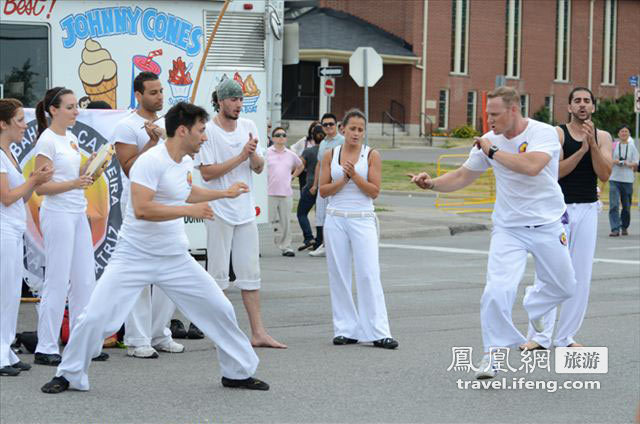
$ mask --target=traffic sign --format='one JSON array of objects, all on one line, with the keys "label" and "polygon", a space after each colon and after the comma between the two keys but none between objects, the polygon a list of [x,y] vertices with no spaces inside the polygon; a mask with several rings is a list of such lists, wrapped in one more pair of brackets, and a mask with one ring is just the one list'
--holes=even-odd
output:
[{"label": "traffic sign", "polygon": [[335,79],[333,78],[326,78],[326,79],[323,86],[323,94],[329,97],[334,97],[335,95]]},{"label": "traffic sign", "polygon": [[371,47],[358,47],[349,59],[349,73],[358,86],[363,87],[373,87],[383,75],[383,65],[381,56]]},{"label": "traffic sign", "polygon": [[638,81],[639,83],[638,77],[639,79],[638,75],[634,75],[629,77],[629,84],[634,87],[638,87]]},{"label": "traffic sign", "polygon": [[343,67],[341,66],[329,66],[325,67],[319,67],[318,70],[318,77],[342,77],[343,75]]},{"label": "traffic sign", "polygon": [[640,114],[640,87],[636,87],[634,91],[634,112],[638,114],[639,112]]}]

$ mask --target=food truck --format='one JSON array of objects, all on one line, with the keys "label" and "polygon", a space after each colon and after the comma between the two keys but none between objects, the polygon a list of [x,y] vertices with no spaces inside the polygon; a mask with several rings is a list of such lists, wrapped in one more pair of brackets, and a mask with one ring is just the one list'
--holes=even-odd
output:
[{"label": "food truck", "polygon": [[[232,77],[243,87],[244,101],[241,116],[253,120],[259,130],[260,148],[267,149],[267,121],[280,122],[280,100],[282,71],[283,0],[233,1],[228,5],[209,51],[205,58],[206,43],[226,2],[217,0],[160,2],[156,1],[42,0],[0,0],[0,97],[18,98],[25,104],[29,127],[22,142],[12,146],[26,175],[33,169],[33,150],[36,140],[36,127],[33,109],[49,87],[62,86],[74,90],[82,109],[91,101],[102,100],[111,105],[112,111],[81,110],[77,125],[71,130],[79,137],[81,153],[87,157],[111,140],[114,124],[137,107],[132,81],[140,71],[151,71],[159,76],[164,88],[164,113],[177,102],[190,100],[194,93],[197,72],[202,61],[203,69],[194,101],[212,114],[211,93],[221,80]],[[122,219],[119,206],[122,184],[119,165],[115,159],[101,177],[86,193],[89,203],[88,215],[91,222],[96,259],[96,274],[100,275],[111,254]],[[42,240],[39,228],[38,208],[41,201],[35,193],[28,206],[30,221],[26,239],[28,270],[37,274],[43,263]],[[254,176],[253,198],[262,239],[268,233],[266,172]],[[206,247],[206,231],[203,221],[184,219],[193,250]],[[193,178],[196,183],[201,179],[196,171]]]}]

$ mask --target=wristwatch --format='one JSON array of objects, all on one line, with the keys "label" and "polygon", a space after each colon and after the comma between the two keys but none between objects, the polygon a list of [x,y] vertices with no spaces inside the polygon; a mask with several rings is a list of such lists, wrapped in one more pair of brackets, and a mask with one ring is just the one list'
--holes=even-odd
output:
[{"label": "wristwatch", "polygon": [[489,149],[488,154],[489,155],[487,155],[489,159],[493,159],[494,154],[500,149],[495,145],[492,145]]}]

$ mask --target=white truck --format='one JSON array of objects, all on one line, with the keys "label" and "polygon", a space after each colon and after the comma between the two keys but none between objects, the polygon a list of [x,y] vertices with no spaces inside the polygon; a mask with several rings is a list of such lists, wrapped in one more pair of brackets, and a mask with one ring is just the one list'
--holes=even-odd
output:
[{"label": "white truck", "polygon": [[[22,100],[26,107],[33,108],[49,87],[64,86],[74,91],[82,108],[91,100],[102,100],[121,112],[83,111],[74,130],[80,139],[82,153],[87,157],[111,139],[110,128],[114,115],[137,107],[132,85],[135,76],[143,70],[157,73],[164,85],[165,107],[164,112],[178,101],[190,101],[198,68],[204,55],[207,41],[224,3],[218,0],[161,2],[155,1],[41,0],[0,0],[0,97],[14,97]],[[253,120],[259,131],[260,147],[266,148],[268,122],[280,122],[280,108],[282,69],[283,0],[234,0],[228,7],[206,58],[194,103],[204,107],[212,114],[211,93],[222,78],[233,78],[243,86],[244,100],[242,116]],[[110,258],[109,238],[119,227],[121,218],[113,204],[122,186],[118,172],[112,168],[87,193],[98,268]],[[254,177],[254,195],[259,226],[264,237],[268,229],[267,210],[266,173]],[[35,195],[28,208],[32,217],[27,236],[28,259],[40,263],[33,258],[42,252],[37,216],[40,200]],[[13,145],[26,174],[32,167],[36,124],[32,120],[22,143]],[[204,223],[187,220],[187,230],[193,249],[206,247]],[[94,114],[103,114],[111,119],[96,119]],[[200,175],[193,175],[197,183]]]}]

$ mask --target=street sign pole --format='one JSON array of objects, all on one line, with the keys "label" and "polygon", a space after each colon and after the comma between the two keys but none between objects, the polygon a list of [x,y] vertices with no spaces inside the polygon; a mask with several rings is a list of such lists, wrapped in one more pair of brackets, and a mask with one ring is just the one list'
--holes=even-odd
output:
[{"label": "street sign pole", "polygon": [[[365,118],[367,125],[369,121],[369,115],[368,111],[369,107],[368,90],[368,85],[367,70],[368,66],[367,57],[367,51],[365,48],[364,52],[363,69],[364,91],[364,96]],[[365,146],[368,145],[368,131],[365,131]]]},{"label": "street sign pole", "polygon": [[[636,147],[640,146],[640,92],[640,88],[637,84],[634,91],[634,101],[636,110],[635,131],[635,139]],[[640,75],[638,75],[636,81],[640,80]]]}]

